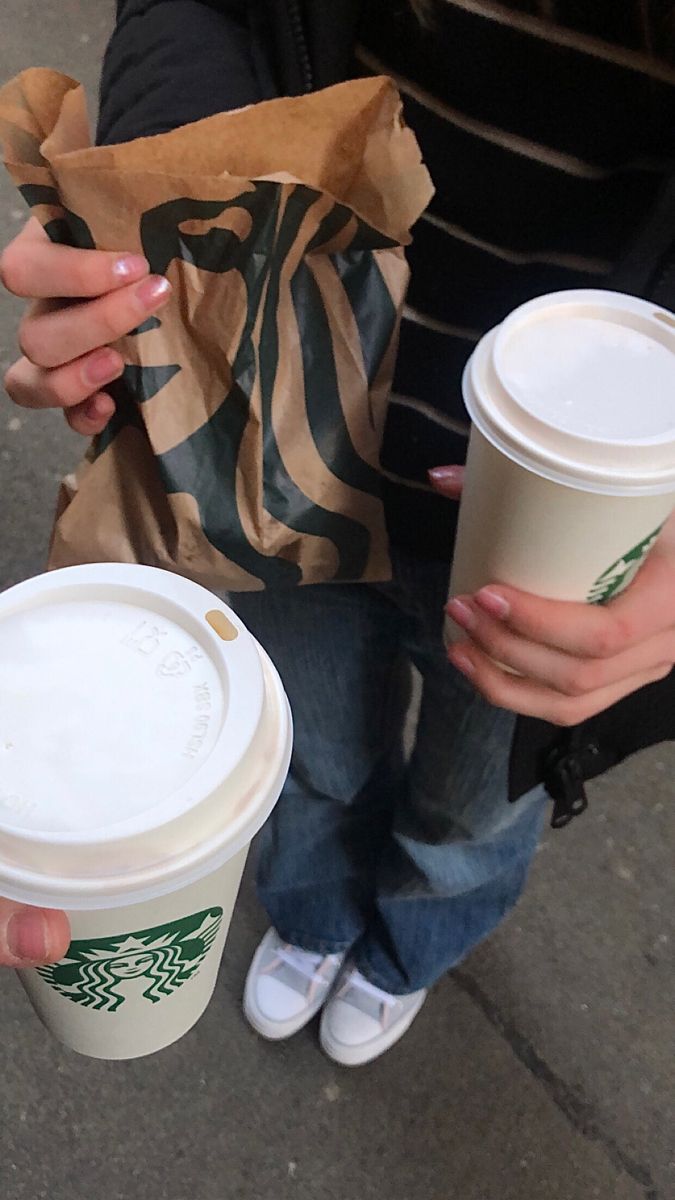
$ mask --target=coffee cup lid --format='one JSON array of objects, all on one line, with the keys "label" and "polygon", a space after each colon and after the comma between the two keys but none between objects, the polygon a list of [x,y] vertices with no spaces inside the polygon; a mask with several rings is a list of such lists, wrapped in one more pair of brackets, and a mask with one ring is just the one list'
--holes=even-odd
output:
[{"label": "coffee cup lid", "polygon": [[597,290],[571,290],[540,297],[516,309],[503,323],[483,339],[466,368],[465,397],[473,422],[494,443],[517,462],[544,476],[577,488],[614,494],[656,494],[675,490],[675,316],[650,302],[615,292]]},{"label": "coffee cup lid", "polygon": [[257,832],[278,795],[290,752],[290,724],[283,690],[271,663],[234,613],[208,591],[176,575],[142,566],[98,564],[53,572],[12,588],[0,596],[0,894],[34,903],[93,908],[132,902],[168,891],[226,860]]}]

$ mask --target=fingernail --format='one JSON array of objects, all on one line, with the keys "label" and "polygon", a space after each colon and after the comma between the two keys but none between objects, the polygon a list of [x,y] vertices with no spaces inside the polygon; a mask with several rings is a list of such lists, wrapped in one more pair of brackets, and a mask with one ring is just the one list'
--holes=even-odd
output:
[{"label": "fingernail", "polygon": [[467,630],[473,630],[476,625],[476,618],[475,614],[468,604],[457,598],[452,598],[446,606],[446,611],[455,622],[463,628]]},{"label": "fingernail", "polygon": [[147,273],[149,269],[149,264],[146,258],[140,255],[129,255],[120,258],[113,263],[112,270],[113,276],[120,280],[127,282],[131,282]]},{"label": "fingernail", "polygon": [[454,482],[460,479],[463,473],[463,468],[456,466],[439,466],[428,470],[428,475],[434,482]]},{"label": "fingernail", "polygon": [[39,911],[26,910],[15,914],[10,920],[7,930],[7,941],[10,952],[16,958],[31,962],[39,962],[47,956],[48,942],[47,925],[44,915]]},{"label": "fingernail", "polygon": [[465,675],[471,675],[475,673],[475,667],[473,662],[463,653],[454,649],[451,653],[451,661],[456,668]]},{"label": "fingernail", "polygon": [[122,372],[124,365],[122,357],[113,351],[105,350],[90,358],[85,368],[86,380],[96,385],[111,381]]},{"label": "fingernail", "polygon": [[85,410],[85,414],[87,418],[93,421],[100,421],[101,419],[111,417],[115,410],[115,405],[111,398],[104,396],[98,396],[93,398],[88,402]]},{"label": "fingernail", "polygon": [[151,276],[142,282],[136,290],[136,296],[144,307],[149,310],[157,307],[169,297],[171,290],[171,285],[166,277],[160,276]]},{"label": "fingernail", "polygon": [[509,603],[504,596],[499,593],[487,588],[483,588],[475,594],[474,600],[487,612],[491,615],[502,620],[508,617],[510,612],[510,607]]}]

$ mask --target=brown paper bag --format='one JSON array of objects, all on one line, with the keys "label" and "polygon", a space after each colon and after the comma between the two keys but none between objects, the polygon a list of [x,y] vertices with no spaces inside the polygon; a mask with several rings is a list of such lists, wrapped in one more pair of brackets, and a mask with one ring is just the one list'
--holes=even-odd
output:
[{"label": "brown paper bag", "polygon": [[245,590],[305,583],[386,579],[390,574],[379,470],[379,452],[408,272],[402,247],[432,192],[414,136],[402,123],[400,100],[391,80],[358,80],[298,99],[278,100],[207,119],[160,136],[111,147],[91,148],[82,87],[51,70],[30,70],[0,90],[0,128],[7,166],[23,196],[53,240],[86,247],[143,252],[155,273],[166,274],[174,286],[169,306],[117,344],[128,364],[122,379],[112,386],[117,412],[76,473],[62,488],[49,566],[106,560],[148,563],[181,572],[215,590]]}]

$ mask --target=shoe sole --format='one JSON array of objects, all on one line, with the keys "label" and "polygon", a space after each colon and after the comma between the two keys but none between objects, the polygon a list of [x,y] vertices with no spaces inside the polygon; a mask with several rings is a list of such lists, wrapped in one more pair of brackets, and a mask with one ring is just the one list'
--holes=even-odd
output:
[{"label": "shoe sole", "polygon": [[389,1033],[388,1037],[385,1033],[376,1039],[376,1046],[369,1042],[370,1049],[364,1046],[349,1046],[333,1041],[325,1028],[326,1022],[322,1019],[320,1034],[320,1042],[322,1050],[332,1061],[341,1066],[348,1067],[354,1067],[367,1064],[375,1060],[396,1044],[408,1030],[428,997],[425,993],[410,1011],[403,1022],[396,1025]]}]

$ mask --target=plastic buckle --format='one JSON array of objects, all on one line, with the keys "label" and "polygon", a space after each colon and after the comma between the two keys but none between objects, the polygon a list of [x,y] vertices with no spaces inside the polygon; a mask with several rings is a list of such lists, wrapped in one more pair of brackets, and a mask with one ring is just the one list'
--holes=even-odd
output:
[{"label": "plastic buckle", "polygon": [[551,827],[555,829],[563,828],[588,808],[588,799],[581,764],[581,757],[578,751],[561,750],[555,749],[546,764],[544,782],[554,801],[554,808],[551,820]]}]

